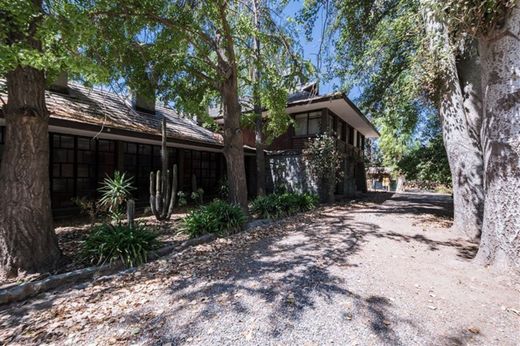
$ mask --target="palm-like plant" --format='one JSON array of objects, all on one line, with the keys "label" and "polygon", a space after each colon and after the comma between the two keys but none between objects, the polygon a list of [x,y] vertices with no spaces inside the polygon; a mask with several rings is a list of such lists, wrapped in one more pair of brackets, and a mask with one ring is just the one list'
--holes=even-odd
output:
[{"label": "palm-like plant", "polygon": [[122,216],[123,218],[122,206],[125,201],[130,197],[131,191],[135,189],[132,185],[133,177],[126,177],[126,174],[115,170],[113,177],[108,176],[106,177],[98,190],[101,194],[100,205],[106,208],[112,219],[118,223],[120,223]]}]

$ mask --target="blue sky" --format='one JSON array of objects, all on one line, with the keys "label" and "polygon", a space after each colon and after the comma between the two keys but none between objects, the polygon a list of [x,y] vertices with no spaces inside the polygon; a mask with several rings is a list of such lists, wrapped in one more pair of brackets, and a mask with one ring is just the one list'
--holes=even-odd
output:
[{"label": "blue sky", "polygon": [[[305,36],[303,28],[301,26],[297,26],[300,45],[302,46],[304,58],[310,60],[316,67],[317,63],[317,59],[322,39],[323,24],[324,20],[322,14],[320,14],[313,30],[312,40],[309,41]],[[290,17],[294,18],[303,6],[303,0],[294,0],[289,2],[283,14],[285,17],[281,21]],[[323,94],[338,91],[339,80],[335,79],[331,81],[320,81],[320,93]],[[352,100],[359,96],[361,90],[354,88],[349,95]]]}]

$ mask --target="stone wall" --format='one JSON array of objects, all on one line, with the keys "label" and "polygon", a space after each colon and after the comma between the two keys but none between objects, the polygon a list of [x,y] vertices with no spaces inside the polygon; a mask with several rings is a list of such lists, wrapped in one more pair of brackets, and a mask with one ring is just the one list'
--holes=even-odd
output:
[{"label": "stone wall", "polygon": [[[267,191],[270,193],[276,190],[300,192],[309,192],[317,194],[321,196],[324,192],[318,181],[312,177],[306,164],[301,155],[301,151],[295,150],[269,152],[266,157],[267,175],[266,173],[267,185]],[[359,191],[364,191],[364,185],[359,183],[365,180],[364,164],[356,160],[352,157],[345,156],[342,166],[344,175],[342,180],[337,184],[337,193],[344,196],[353,196]]]},{"label": "stone wall", "polygon": [[282,151],[280,152],[272,152],[268,154],[266,158],[267,169],[267,173],[266,177],[267,181],[267,191],[272,192],[282,190],[294,192],[305,192],[318,193],[318,183],[312,177],[302,157],[301,152],[297,151]]}]

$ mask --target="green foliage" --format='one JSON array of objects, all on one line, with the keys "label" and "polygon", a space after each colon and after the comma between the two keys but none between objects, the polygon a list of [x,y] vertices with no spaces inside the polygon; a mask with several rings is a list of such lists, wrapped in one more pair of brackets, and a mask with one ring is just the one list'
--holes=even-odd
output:
[{"label": "green foliage", "polygon": [[497,28],[517,2],[516,0],[446,0],[436,3],[437,7],[436,10],[443,14],[447,24],[450,29],[450,35],[454,41],[465,41],[468,34],[472,36],[477,36],[481,35],[485,36]]},{"label": "green foliage", "polygon": [[441,184],[450,187],[451,185],[451,174],[448,160],[442,137],[439,121],[437,118],[433,118],[426,124],[427,130],[423,138],[407,151],[405,155],[401,158],[397,164],[397,168],[405,175],[408,181],[415,181]]},{"label": "green foliage", "polygon": [[260,218],[264,218],[275,219],[296,214],[297,213],[312,210],[318,205],[318,198],[316,195],[305,193],[297,193],[285,192],[287,193],[272,194],[258,197],[251,203],[251,213]]},{"label": "green foliage", "polygon": [[420,116],[431,105],[424,93],[425,79],[429,78],[423,49],[425,36],[419,9],[419,2],[415,0],[395,0],[387,1],[365,0],[338,0],[328,2],[308,1],[299,19],[307,24],[308,32],[321,12],[327,10],[329,20],[327,29],[333,39],[330,44],[335,47],[328,73],[340,79],[343,83],[343,88],[347,91],[355,87],[361,90],[361,94],[356,101],[360,108],[372,117],[381,134],[379,141],[383,162],[388,166],[395,166],[413,142]]},{"label": "green foliage", "polygon": [[184,218],[183,222],[185,231],[192,237],[194,237],[209,233],[215,234],[219,236],[224,236],[236,232],[244,225],[247,220],[246,216],[240,207],[220,200],[215,200],[210,203],[192,211]]},{"label": "green foliage", "polygon": [[127,178],[125,173],[115,171],[113,177],[107,176],[102,183],[100,188],[97,190],[102,194],[98,204],[107,209],[109,214],[114,222],[120,223],[124,215],[123,205],[131,195],[131,191],[135,189],[132,185],[133,178]]},{"label": "green foliage", "polygon": [[98,265],[112,262],[120,259],[126,266],[130,267],[138,265],[146,262],[148,252],[156,248],[158,244],[155,233],[150,232],[144,225],[139,225],[131,229],[125,225],[116,225],[105,224],[94,227],[82,246],[81,254],[84,259],[92,264]]},{"label": "green foliage", "polygon": [[309,141],[303,152],[303,154],[311,173],[315,178],[330,177],[337,179],[341,178],[342,168],[341,170],[342,156],[336,145],[336,139],[332,136],[328,134],[321,134]]},{"label": "green foliage", "polygon": [[[81,74],[82,78],[94,82],[103,82],[107,80],[108,71],[87,56],[79,53],[96,40],[98,27],[94,25],[87,13],[81,10],[80,2],[72,2],[64,0],[56,1],[43,1],[43,8],[38,7],[37,2],[24,1],[0,0],[0,76],[4,75],[18,66],[29,67],[45,71],[49,83],[62,71],[66,71],[73,75]],[[40,42],[36,45],[33,38]]]}]

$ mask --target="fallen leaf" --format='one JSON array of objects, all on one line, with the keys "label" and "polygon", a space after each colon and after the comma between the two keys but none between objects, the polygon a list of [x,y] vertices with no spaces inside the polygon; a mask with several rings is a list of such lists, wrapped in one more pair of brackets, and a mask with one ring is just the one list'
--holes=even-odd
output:
[{"label": "fallen leaf", "polygon": [[476,327],[470,327],[469,326],[468,331],[474,334],[478,334],[480,333],[480,329]]}]

